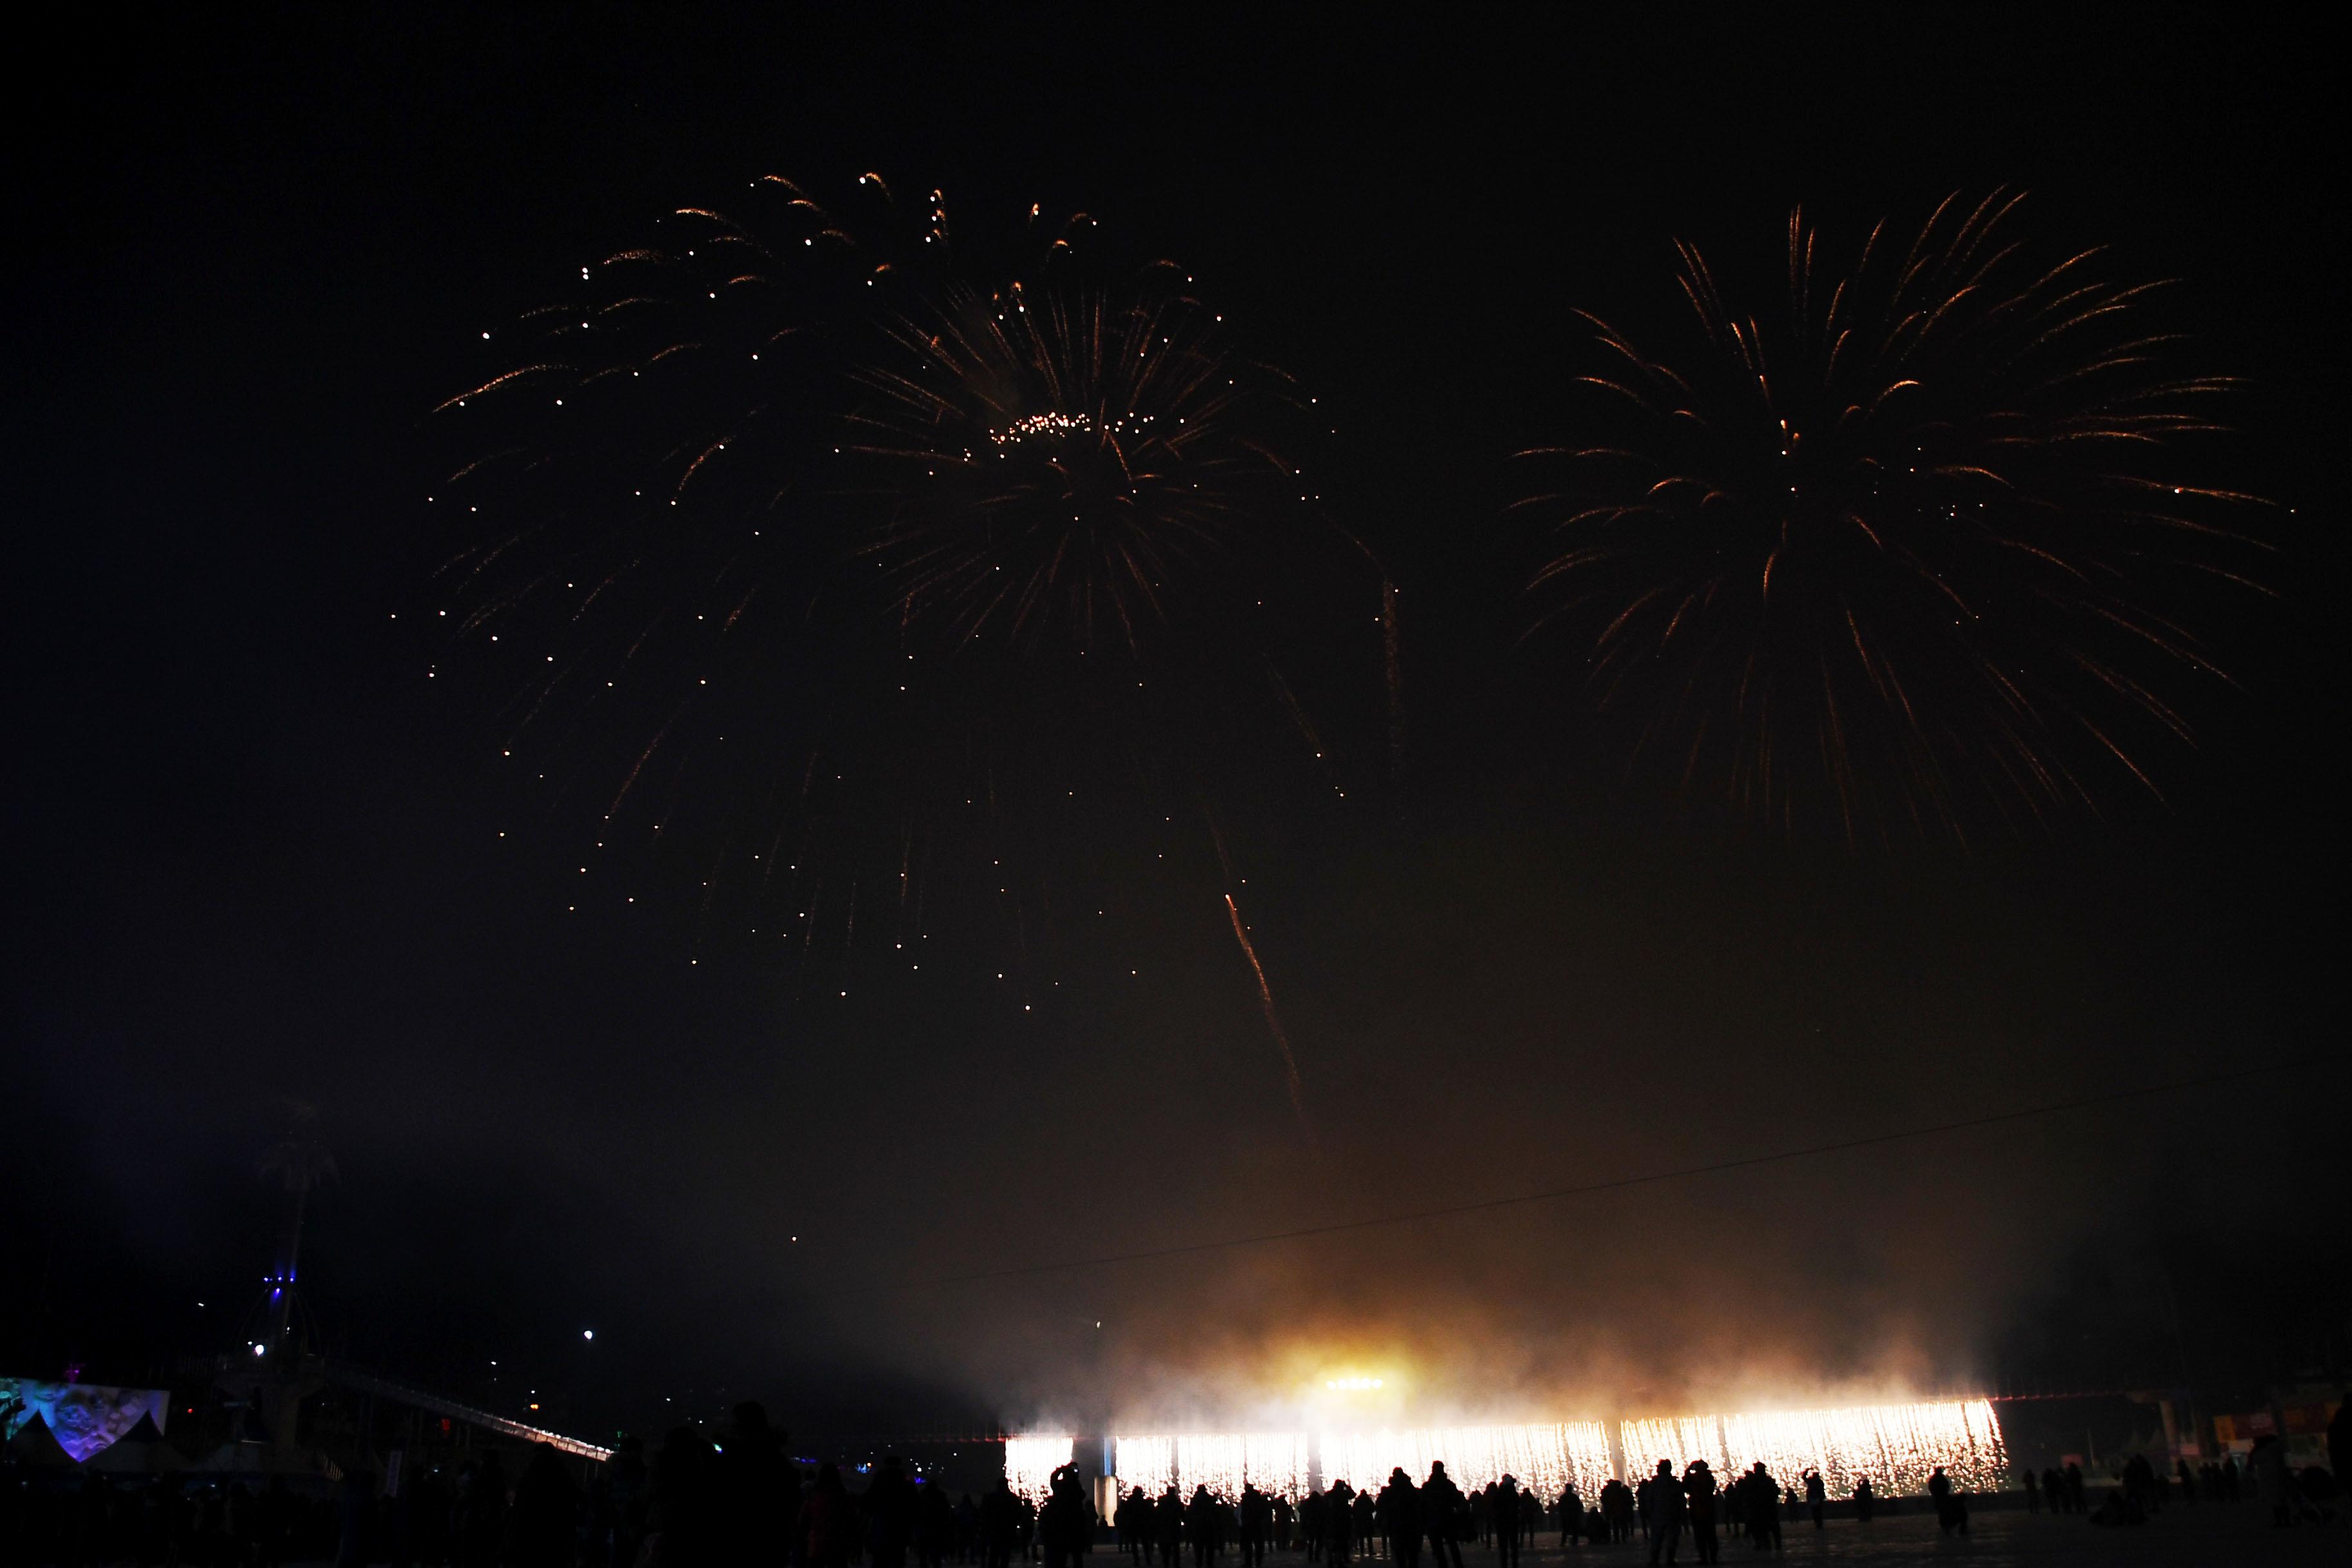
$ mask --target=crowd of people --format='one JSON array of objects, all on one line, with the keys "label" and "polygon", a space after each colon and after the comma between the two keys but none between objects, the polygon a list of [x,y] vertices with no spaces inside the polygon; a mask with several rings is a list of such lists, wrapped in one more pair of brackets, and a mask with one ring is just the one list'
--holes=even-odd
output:
[{"label": "crowd of people", "polygon": [[[1360,1488],[1341,1477],[1295,1500],[1245,1484],[1237,1496],[1132,1487],[1099,1519],[1076,1465],[1055,1469],[1042,1499],[1024,1498],[1004,1480],[960,1496],[890,1457],[872,1467],[856,1491],[834,1462],[803,1469],[757,1404],[742,1404],[716,1437],[692,1426],[673,1429],[654,1453],[628,1437],[593,1474],[542,1443],[511,1472],[498,1450],[394,1480],[355,1468],[337,1474],[331,1497],[237,1480],[190,1489],[174,1476],[119,1483],[95,1473],[66,1490],[0,1486],[0,1536],[10,1562],[172,1568],[274,1568],[298,1561],[430,1568],[1074,1568],[1108,1528],[1132,1568],[1263,1568],[1269,1552],[1296,1552],[1318,1568],[1383,1557],[1396,1568],[1464,1568],[1464,1547],[1474,1545],[1507,1568],[1550,1532],[1562,1551],[1633,1542],[1652,1563],[1717,1563],[1727,1534],[1764,1553],[1782,1550],[1784,1518],[1824,1528],[1830,1496],[1818,1470],[1783,1481],[1760,1462],[1724,1480],[1702,1458],[1681,1468],[1664,1459],[1635,1486],[1612,1478],[1585,1497],[1572,1485],[1548,1498],[1507,1475],[1465,1490],[1436,1462],[1419,1482],[1402,1468]],[[2338,1493],[2326,1469],[2294,1470],[2273,1438],[2245,1458],[2179,1465],[2171,1477],[2136,1455],[2097,1499],[2079,1463],[2022,1472],[2025,1506],[2106,1524],[2139,1523],[2166,1507],[2261,1498],[2280,1525],[2330,1520]],[[1939,1468],[1926,1487],[1942,1532],[1967,1534],[1969,1499]],[[1866,1477],[1851,1487],[1852,1516],[1867,1525],[1885,1503]]]},{"label": "crowd of people", "polygon": [[[1757,1549],[1780,1549],[1783,1510],[1807,1509],[1816,1528],[1824,1526],[1827,1486],[1814,1470],[1785,1489],[1762,1462],[1723,1484],[1702,1459],[1677,1474],[1664,1460],[1635,1488],[1612,1478],[1585,1497],[1571,1484],[1549,1499],[1507,1476],[1465,1492],[1437,1462],[1421,1484],[1399,1468],[1376,1489],[1336,1478],[1328,1489],[1310,1491],[1296,1504],[1245,1485],[1239,1499],[1227,1500],[1198,1486],[1188,1500],[1171,1484],[1155,1499],[1139,1486],[1122,1496],[1112,1519],[1119,1546],[1140,1568],[1214,1568],[1221,1551],[1236,1549],[1244,1568],[1258,1568],[1267,1549],[1298,1551],[1309,1563],[1346,1568],[1357,1558],[1383,1558],[1403,1568],[1462,1568],[1465,1544],[1492,1552],[1500,1568],[1517,1568],[1523,1551],[1550,1532],[1563,1551],[1633,1541],[1646,1547],[1653,1562],[1675,1562],[1686,1537],[1699,1562],[1716,1562],[1721,1530],[1745,1536]],[[1929,1489],[1957,1528],[1965,1529],[1965,1502],[1938,1471]],[[1866,1478],[1853,1489],[1855,1513],[1865,1521],[1874,1517],[1879,1500]]]},{"label": "crowd of people", "polygon": [[[2021,1472],[2022,1488],[2029,1510],[2083,1515],[2098,1526],[2134,1525],[2146,1522],[2170,1505],[2233,1504],[2252,1496],[2268,1505],[2274,1525],[2332,1521],[2341,1494],[2332,1469],[2314,1465],[2297,1470],[2289,1461],[2285,1446],[2272,1435],[2255,1442],[2242,1462],[2235,1454],[2192,1466],[2184,1456],[2169,1476],[2143,1455],[2134,1453],[2096,1500],[2078,1462]],[[2346,1418],[2340,1414],[2330,1448],[2336,1466],[2343,1466],[2347,1437]]]}]

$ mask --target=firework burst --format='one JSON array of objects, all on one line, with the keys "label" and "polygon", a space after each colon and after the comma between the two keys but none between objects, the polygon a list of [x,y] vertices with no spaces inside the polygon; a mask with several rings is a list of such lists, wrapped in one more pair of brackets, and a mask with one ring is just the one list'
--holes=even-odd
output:
[{"label": "firework burst", "polygon": [[1016,641],[1061,633],[1085,648],[1115,644],[1132,653],[1167,615],[1169,595],[1313,502],[1296,471],[1266,444],[1298,400],[1282,379],[1230,353],[1213,312],[1185,290],[1189,280],[1165,262],[1116,293],[1090,284],[1037,290],[1015,284],[995,297],[951,288],[888,323],[889,354],[858,376],[869,395],[850,418],[853,447],[888,504],[871,550],[889,564],[900,605],[910,619],[937,613],[966,640],[995,632]]},{"label": "firework burst", "polygon": [[1604,369],[1580,381],[1601,400],[1591,439],[1525,454],[1550,461],[1557,482],[1518,503],[1550,514],[1555,541],[1533,579],[1549,623],[1578,637],[1600,708],[1631,722],[1633,753],[1784,825],[1826,811],[1849,835],[1902,821],[1959,830],[1984,805],[2011,819],[2096,800],[2116,780],[2155,790],[2141,748],[2153,736],[2189,737],[2179,690],[2222,678],[2180,610],[2217,578],[2252,586],[2233,560],[2247,545],[2233,516],[2253,499],[2193,477],[2231,383],[2175,370],[2179,339],[2150,321],[2158,287],[2109,280],[2095,250],[2043,263],[2009,232],[2019,196],[1998,192],[1972,206],[1948,198],[1913,237],[1874,229],[1849,267],[1833,266],[1801,212],[1790,220],[1785,288],[1759,308],[1727,296],[1696,247],[1681,246],[1685,345],[1654,354],[1589,315]]},{"label": "firework burst", "polygon": [[851,959],[917,969],[929,931],[959,921],[982,934],[965,965],[1014,985],[1051,971],[1051,929],[1083,908],[1094,948],[1115,901],[1101,884],[1162,874],[1220,785],[1214,760],[1248,756],[1264,736],[1307,734],[1300,768],[1339,791],[1300,708],[1286,616],[1334,568],[1362,574],[1361,556],[1322,520],[1308,450],[1320,421],[1286,377],[1240,354],[1181,267],[1108,267],[1088,254],[1091,219],[1050,222],[1034,209],[983,258],[954,241],[940,194],[909,203],[870,174],[833,205],[779,178],[753,182],[740,211],[685,208],[663,220],[663,240],[577,266],[560,299],[484,337],[484,374],[436,413],[454,454],[433,498],[465,542],[444,573],[442,668],[467,665],[511,694],[496,742],[536,816],[583,838],[569,911],[693,902],[705,932],[782,944],[824,994],[849,991]]}]

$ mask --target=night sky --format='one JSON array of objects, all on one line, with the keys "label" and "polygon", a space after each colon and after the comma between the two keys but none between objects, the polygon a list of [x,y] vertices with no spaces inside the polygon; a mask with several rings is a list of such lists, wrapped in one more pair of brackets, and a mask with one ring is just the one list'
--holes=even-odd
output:
[{"label": "night sky", "polygon": [[[391,1376],[508,1402],[519,1378],[585,1430],[756,1393],[786,1420],[857,1426],[1243,1409],[1323,1363],[1408,1366],[1429,1407],[1592,1415],[1832,1389],[2095,1388],[2272,1379],[2347,1357],[2338,833],[2340,499],[2343,199],[2311,41],[2200,8],[1924,14],[1860,30],[1709,14],[1383,30],[1192,6],[1138,19],[857,7],[816,15],[600,5],[562,12],[396,6],[65,32],[39,60],[49,107],[11,139],[17,218],[7,254],[10,745],[2,1371],[139,1382],[177,1354],[230,1345],[267,1260],[279,1199],[254,1165],[303,1101],[340,1163],[305,1244],[325,1344]],[[714,937],[676,868],[648,861],[643,910],[566,917],[579,826],[495,766],[506,687],[421,633],[449,544],[430,408],[480,378],[482,342],[597,258],[770,171],[835,187],[869,168],[946,199],[969,231],[1037,203],[1091,213],[1125,254],[1181,258],[1247,341],[1330,413],[1324,500],[1399,586],[1403,750],[1386,735],[1373,578],[1359,573],[1291,620],[1324,759],[1241,700],[1199,753],[1197,809],[1146,833],[1140,796],[1013,837],[1034,888],[1017,978],[995,984],[1003,931],[942,915],[924,976],[849,958],[820,980],[757,941]],[[1513,451],[1559,437],[1584,308],[1642,323],[1674,310],[1675,238],[1770,281],[1792,205],[1843,233],[2009,184],[2037,245],[2105,246],[2120,276],[2181,279],[2171,306],[2200,366],[2242,375],[2228,477],[2263,496],[2264,597],[2217,592],[2200,626],[2237,684],[2183,698],[2198,740],[2154,753],[2157,784],[2032,826],[1864,841],[1775,826],[1638,773],[1578,724],[1573,677],[1528,626],[1529,525],[1511,515]],[[1098,1268],[1057,1264],[1664,1171],[2275,1062],[2276,1075],[1715,1177],[1328,1237]],[[1223,898],[1235,892],[1300,1076],[1307,1141]],[[1030,710],[1052,756],[1084,758],[1089,731]]]}]

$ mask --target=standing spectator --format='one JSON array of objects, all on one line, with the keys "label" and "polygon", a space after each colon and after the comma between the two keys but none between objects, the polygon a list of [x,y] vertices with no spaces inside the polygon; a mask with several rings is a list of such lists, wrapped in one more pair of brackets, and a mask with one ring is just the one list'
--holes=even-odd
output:
[{"label": "standing spectator", "polygon": [[507,1523],[506,1568],[572,1568],[576,1547],[579,1505],[578,1494],[556,1449],[544,1442],[534,1445],[516,1486],[514,1503]]},{"label": "standing spectator", "polygon": [[1490,1500],[1490,1510],[1495,1546],[1498,1555],[1499,1568],[1518,1568],[1520,1559],[1521,1500],[1515,1477],[1506,1474],[1493,1484]]},{"label": "standing spectator", "polygon": [[1687,1497],[1682,1483],[1674,1475],[1671,1460],[1660,1459],[1656,1474],[1649,1480],[1649,1563],[1654,1565],[1663,1561],[1668,1564],[1676,1562],[1681,1535],[1687,1515]]},{"label": "standing spectator", "polygon": [[1717,1531],[1717,1482],[1705,1458],[1694,1460],[1682,1479],[1686,1496],[1688,1517],[1697,1560],[1703,1564],[1719,1563],[1719,1543]]}]

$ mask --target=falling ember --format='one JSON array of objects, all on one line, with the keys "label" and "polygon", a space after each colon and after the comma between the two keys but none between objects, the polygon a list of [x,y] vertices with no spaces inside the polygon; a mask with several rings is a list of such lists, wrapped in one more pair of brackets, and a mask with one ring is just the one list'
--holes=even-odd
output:
[{"label": "falling ember", "polygon": [[1378,1489],[1400,1468],[1418,1483],[1427,1479],[1433,1462],[1444,1462],[1449,1477],[1467,1491],[1476,1489],[1508,1474],[1525,1489],[1548,1501],[1558,1497],[1564,1485],[1574,1484],[1580,1496],[1591,1498],[1612,1473],[1606,1427],[1596,1422],[1322,1433],[1319,1438],[1323,1479],[1344,1479],[1356,1488]]},{"label": "falling ember", "polygon": [[[1979,1399],[1797,1411],[1632,1419],[1618,1424],[1615,1453],[1607,1425],[1592,1421],[1411,1428],[1332,1429],[1315,1434],[1138,1435],[1116,1436],[1115,1473],[1121,1487],[1158,1493],[1172,1483],[1185,1495],[1200,1485],[1230,1500],[1248,1483],[1271,1495],[1293,1497],[1343,1479],[1358,1489],[1377,1489],[1399,1468],[1419,1484],[1439,1461],[1464,1489],[1477,1489],[1507,1474],[1546,1502],[1571,1485],[1589,1502],[1609,1479],[1639,1479],[1664,1460],[1678,1473],[1702,1459],[1725,1480],[1760,1461],[1783,1487],[1817,1469],[1832,1496],[1846,1496],[1865,1477],[1881,1496],[1920,1495],[1939,1467],[1961,1491],[1994,1490],[2004,1483],[2010,1458],[1991,1402]],[[1036,1486],[1070,1453],[1070,1438],[1009,1439],[1008,1477],[1016,1449]]]},{"label": "falling ember", "polygon": [[1640,1473],[1663,1458],[1682,1468],[1700,1457],[1719,1471],[1742,1472],[1760,1461],[1783,1485],[1807,1469],[1818,1469],[1832,1496],[1847,1495],[1864,1476],[1884,1495],[1923,1492],[1933,1471],[1940,1466],[1961,1490],[1997,1489],[2003,1482],[2009,1460],[1997,1417],[1989,1400],[1973,1400],[1625,1422],[1621,1429],[1627,1467]]},{"label": "falling ember", "polygon": [[1092,428],[1092,419],[1086,414],[1068,415],[1058,413],[1046,413],[1024,416],[1000,429],[992,429],[989,434],[992,443],[1000,447],[1013,445],[1031,438],[1084,432]]},{"label": "falling ember", "polygon": [[1817,1468],[1834,1491],[1851,1492],[1853,1481],[1867,1474],[1876,1487],[1906,1493],[1924,1490],[1933,1470],[1941,1466],[1961,1489],[1989,1489],[2000,1485],[2009,1461],[1998,1420],[1988,1400],[1730,1416],[1724,1423],[1727,1447],[1736,1466],[1763,1460],[1775,1473]]},{"label": "falling ember", "polygon": [[1004,1471],[1009,1489],[1016,1495],[1041,1504],[1050,1494],[1050,1481],[1053,1471],[1073,1461],[1075,1439],[1069,1435],[1026,1435],[1006,1437],[1004,1444]]},{"label": "falling ember", "polygon": [[1312,1447],[1307,1434],[1289,1434],[1122,1436],[1115,1436],[1115,1473],[1122,1490],[1140,1487],[1154,1496],[1172,1484],[1181,1495],[1189,1496],[1196,1486],[1206,1486],[1213,1495],[1237,1499],[1246,1484],[1269,1496],[1297,1500],[1312,1489]]},{"label": "falling ember", "polygon": [[1315,1144],[1314,1133],[1304,1106],[1302,1082],[1292,1050],[1276,1012],[1267,978],[1251,942],[1232,894],[1224,895],[1234,932],[1253,970],[1260,994],[1263,1012],[1285,1068],[1287,1092],[1297,1121],[1311,1147]]},{"label": "falling ember", "polygon": [[1727,1469],[1727,1460],[1720,1437],[1719,1420],[1712,1416],[1631,1419],[1621,1423],[1622,1451],[1626,1468],[1636,1476],[1650,1474],[1661,1458],[1671,1463],[1678,1475],[1695,1461],[1704,1459],[1718,1475]]}]

